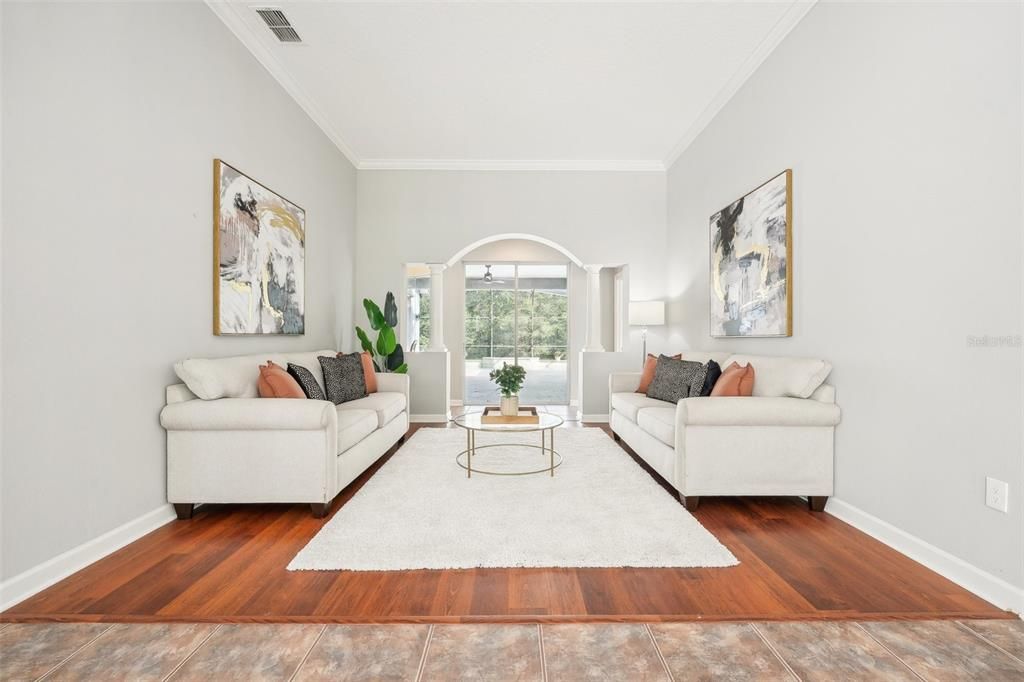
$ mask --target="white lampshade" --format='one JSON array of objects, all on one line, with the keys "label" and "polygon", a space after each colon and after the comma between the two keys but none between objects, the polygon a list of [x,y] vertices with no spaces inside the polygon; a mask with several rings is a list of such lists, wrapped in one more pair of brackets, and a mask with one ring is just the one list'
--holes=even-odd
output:
[{"label": "white lampshade", "polygon": [[665,324],[665,305],[664,301],[631,301],[629,304],[629,324],[636,326],[655,326]]}]

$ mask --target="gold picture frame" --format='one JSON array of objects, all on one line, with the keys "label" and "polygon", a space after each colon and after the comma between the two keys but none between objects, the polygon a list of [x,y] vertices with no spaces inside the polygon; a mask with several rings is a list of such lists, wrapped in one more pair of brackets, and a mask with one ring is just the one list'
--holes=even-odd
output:
[{"label": "gold picture frame", "polygon": [[213,159],[213,334],[218,335],[303,335],[305,331],[305,271],[306,213],[304,209],[221,159]]},{"label": "gold picture frame", "polygon": [[793,187],[792,169],[785,169],[711,216],[709,222],[709,331],[712,338],[773,337],[790,337],[793,333],[793,219],[792,203]]}]

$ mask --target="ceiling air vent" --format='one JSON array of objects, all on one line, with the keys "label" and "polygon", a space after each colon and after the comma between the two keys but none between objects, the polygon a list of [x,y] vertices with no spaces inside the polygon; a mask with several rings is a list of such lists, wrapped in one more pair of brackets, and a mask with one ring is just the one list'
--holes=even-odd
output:
[{"label": "ceiling air vent", "polygon": [[256,8],[255,10],[278,39],[280,42],[295,43],[302,42],[301,38],[289,21],[285,14],[280,9],[274,8]]}]

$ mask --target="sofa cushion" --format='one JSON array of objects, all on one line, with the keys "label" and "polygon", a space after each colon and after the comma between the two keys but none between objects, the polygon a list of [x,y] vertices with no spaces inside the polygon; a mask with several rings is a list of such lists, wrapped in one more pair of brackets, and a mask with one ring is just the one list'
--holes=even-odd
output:
[{"label": "sofa cushion", "polygon": [[403,393],[379,391],[363,398],[344,403],[338,406],[339,410],[351,409],[360,410],[373,410],[378,416],[378,429],[384,426],[406,409],[406,398]]},{"label": "sofa cushion", "polygon": [[681,399],[699,396],[703,388],[707,366],[699,362],[680,360],[661,355],[658,359],[654,378],[647,392],[646,396],[675,404]]},{"label": "sofa cushion", "polygon": [[367,393],[363,364],[359,353],[345,354],[339,354],[334,357],[320,356],[318,360],[323,372],[327,399],[336,404],[341,404],[365,397]]},{"label": "sofa cushion", "polygon": [[670,447],[675,447],[675,429],[676,407],[648,407],[638,410],[637,423],[639,427],[649,434]]},{"label": "sofa cushion", "polygon": [[[646,394],[650,385],[654,378],[658,359],[655,355],[649,353],[646,357],[636,392]],[[670,356],[674,359],[681,359],[681,354]]]},{"label": "sofa cushion", "polygon": [[751,397],[756,379],[756,373],[752,365],[741,366],[735,362],[726,367],[710,392],[710,397]]},{"label": "sofa cushion", "polygon": [[260,376],[258,382],[258,390],[260,398],[278,398],[303,399],[307,397],[295,379],[283,368],[268,360],[267,365],[259,367]]},{"label": "sofa cushion", "polygon": [[715,385],[722,374],[722,368],[715,360],[711,359],[705,363],[705,369],[706,373],[703,387],[699,396],[706,397],[710,396]]},{"label": "sofa cushion", "polygon": [[210,400],[222,398],[258,398],[259,366],[269,360],[285,368],[289,362],[307,366],[322,387],[323,381],[320,367],[316,359],[317,355],[332,355],[337,351],[327,351],[291,353],[267,353],[253,355],[208,359],[197,358],[184,360],[175,364],[174,369],[176,374],[195,396],[204,400]]},{"label": "sofa cushion", "polygon": [[756,376],[753,388],[753,397],[785,397],[808,398],[827,378],[832,368],[830,363],[819,359],[735,354],[728,359],[727,363],[749,364],[753,366]]},{"label": "sofa cushion", "polygon": [[337,451],[339,455],[352,447],[378,429],[378,417],[375,411],[367,409],[342,409],[338,405],[337,410],[338,419],[337,430]]},{"label": "sofa cushion", "polygon": [[292,363],[288,363],[287,370],[290,375],[295,379],[305,394],[307,398],[314,400],[327,400],[324,390],[318,382],[313,374],[307,367]]},{"label": "sofa cushion", "polygon": [[650,407],[665,408],[666,402],[650,398],[645,395],[633,392],[622,392],[612,394],[611,399],[611,403],[612,409],[618,412],[631,421],[636,422],[638,409]]},{"label": "sofa cushion", "polygon": [[375,369],[372,358],[369,352],[361,351],[360,358],[362,363],[365,383],[367,393],[376,393],[378,389]]}]

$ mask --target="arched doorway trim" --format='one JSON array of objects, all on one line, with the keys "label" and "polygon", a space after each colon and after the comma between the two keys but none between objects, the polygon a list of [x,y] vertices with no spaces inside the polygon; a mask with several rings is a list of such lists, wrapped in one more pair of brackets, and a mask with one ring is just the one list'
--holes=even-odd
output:
[{"label": "arched doorway trim", "polygon": [[507,240],[526,240],[542,244],[558,251],[563,254],[575,265],[582,267],[584,263],[570,251],[556,242],[536,235],[525,233],[505,233],[486,237],[472,243],[461,249],[447,261],[446,265],[450,267],[456,264],[467,254],[481,246],[495,242]]}]

